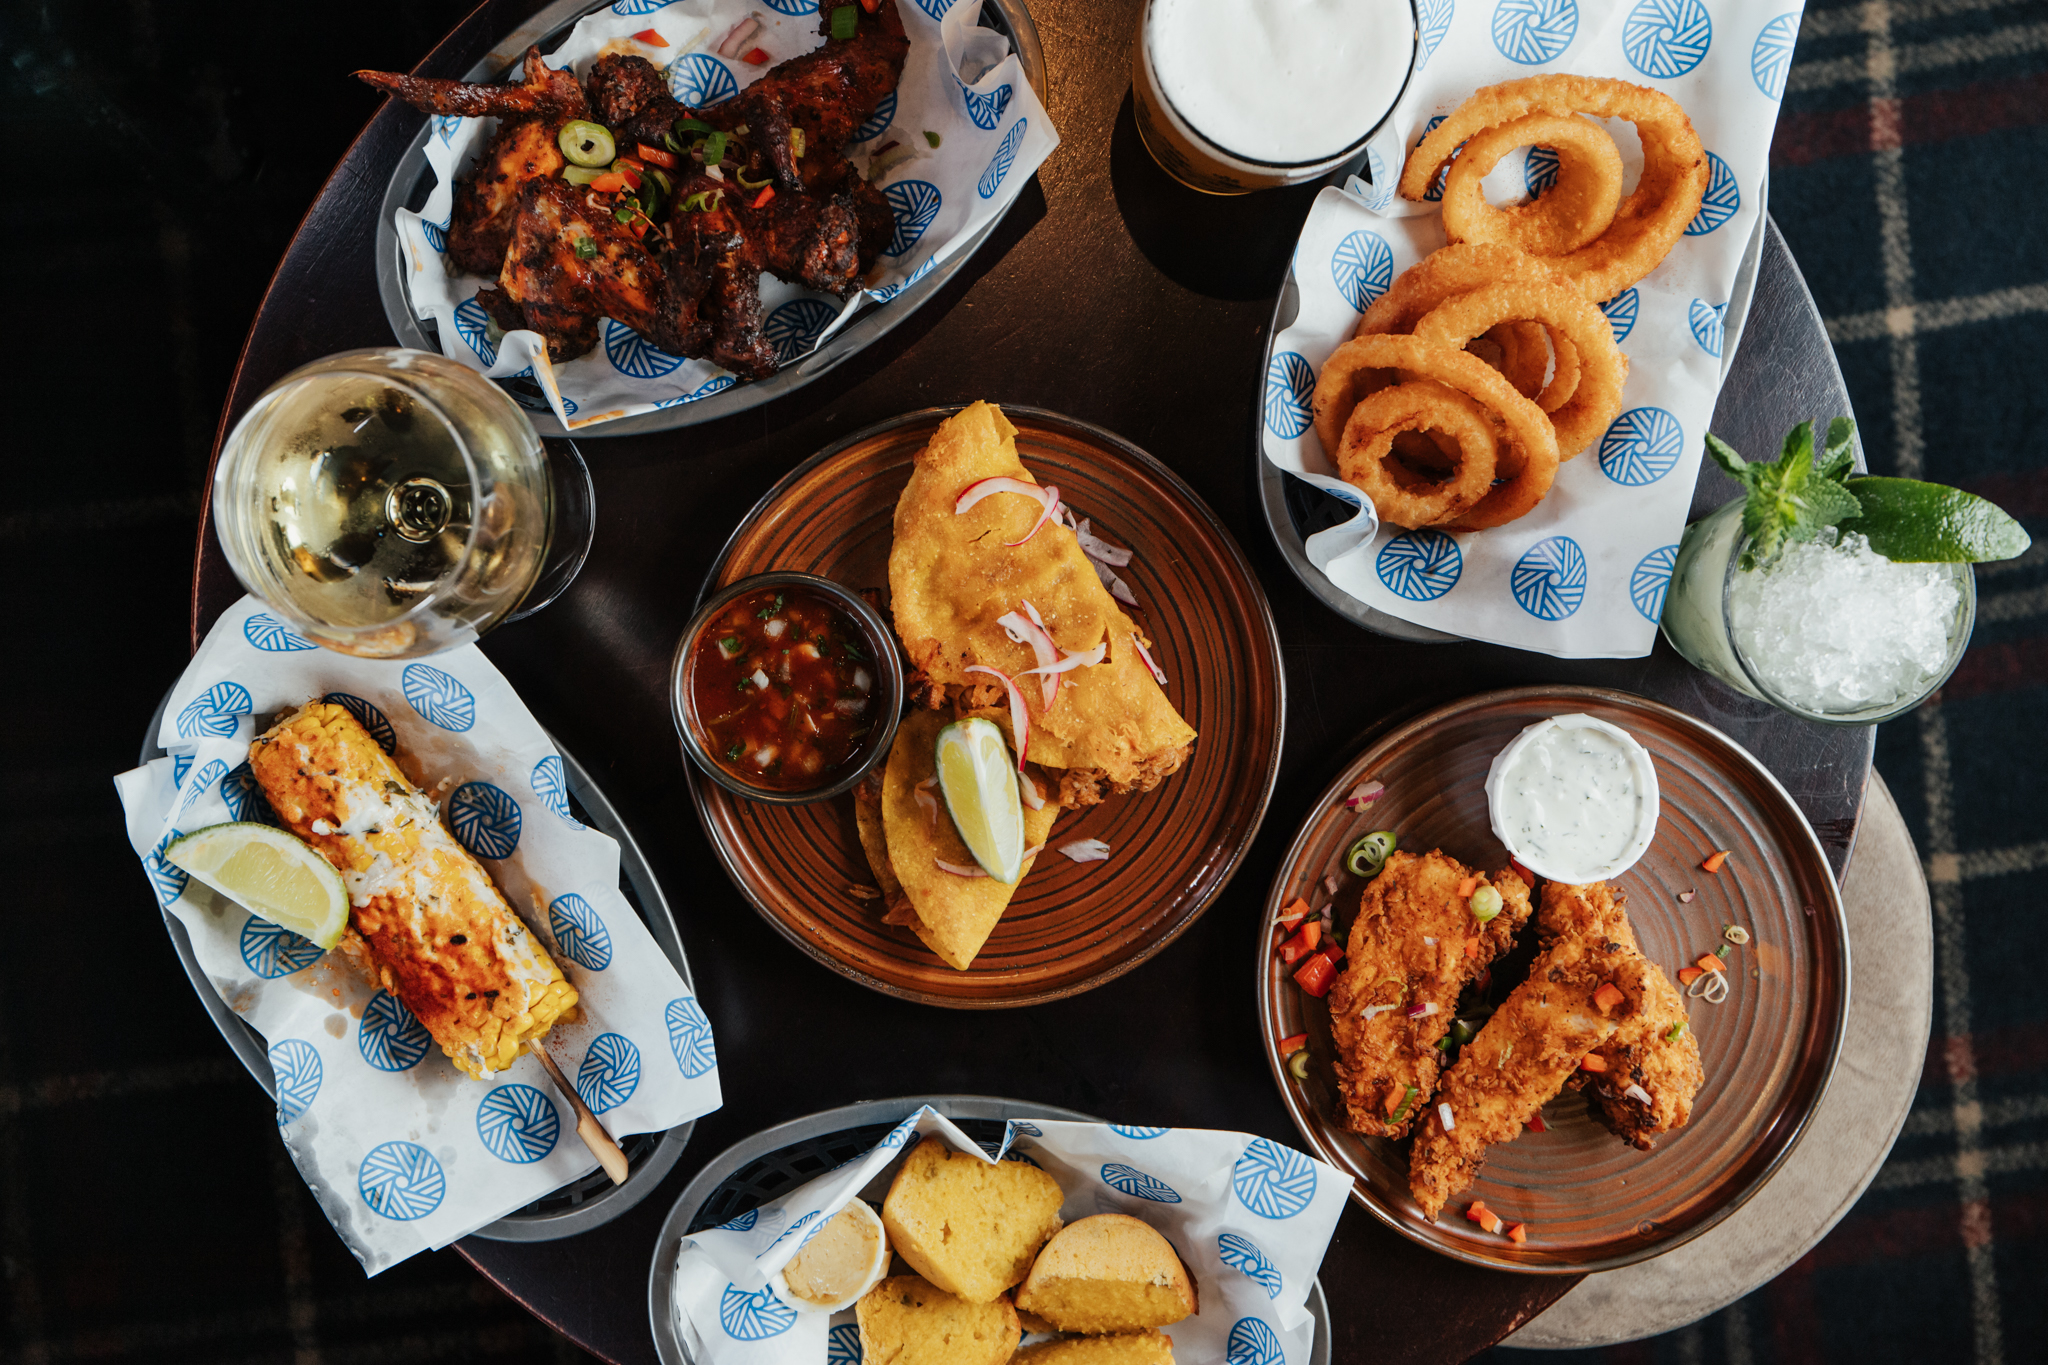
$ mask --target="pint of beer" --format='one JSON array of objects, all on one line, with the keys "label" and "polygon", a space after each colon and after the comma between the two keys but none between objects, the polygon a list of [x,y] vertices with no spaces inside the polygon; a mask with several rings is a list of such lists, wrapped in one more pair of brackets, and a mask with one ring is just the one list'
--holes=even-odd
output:
[{"label": "pint of beer", "polygon": [[1134,117],[1147,150],[1168,173],[1194,189],[1213,194],[1238,194],[1317,179],[1359,154],[1398,103],[1416,63],[1420,45],[1412,0],[1147,0],[1133,49]]}]

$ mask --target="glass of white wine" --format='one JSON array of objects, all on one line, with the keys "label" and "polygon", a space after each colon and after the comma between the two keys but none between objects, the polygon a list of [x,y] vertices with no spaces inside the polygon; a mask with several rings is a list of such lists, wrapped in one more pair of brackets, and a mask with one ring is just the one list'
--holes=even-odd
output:
[{"label": "glass of white wine", "polygon": [[568,441],[542,442],[518,404],[492,381],[459,362],[421,350],[383,348],[342,352],[297,369],[261,395],[228,436],[216,467],[211,508],[223,550],[241,584],[321,646],[369,658],[415,658],[471,643],[494,626],[537,610],[565,590],[587,552],[593,523],[589,473]]}]

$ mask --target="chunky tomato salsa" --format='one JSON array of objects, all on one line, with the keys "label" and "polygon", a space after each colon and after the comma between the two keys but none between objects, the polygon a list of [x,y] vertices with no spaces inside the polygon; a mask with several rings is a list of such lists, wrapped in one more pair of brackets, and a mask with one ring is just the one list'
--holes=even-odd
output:
[{"label": "chunky tomato salsa", "polygon": [[837,768],[854,756],[877,721],[877,672],[867,635],[850,615],[821,596],[801,589],[768,587],[735,599],[701,630],[691,649],[690,690],[701,741],[713,760],[749,785],[785,791],[803,790],[829,782]]}]

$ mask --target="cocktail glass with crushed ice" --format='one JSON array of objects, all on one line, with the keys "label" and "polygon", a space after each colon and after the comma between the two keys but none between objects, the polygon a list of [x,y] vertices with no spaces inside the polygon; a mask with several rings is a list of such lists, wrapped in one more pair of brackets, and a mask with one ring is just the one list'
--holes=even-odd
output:
[{"label": "cocktail glass with crushed ice", "polygon": [[1901,563],[1876,555],[1862,535],[1827,528],[1814,540],[1791,543],[1773,564],[1744,572],[1738,568],[1746,540],[1742,527],[1744,500],[1738,498],[1685,530],[1660,623],[1667,640],[1694,665],[1740,691],[1802,717],[1825,723],[1871,724],[1907,713],[1941,686],[1960,660],[1973,628],[1976,597],[1973,569],[1969,563]]}]

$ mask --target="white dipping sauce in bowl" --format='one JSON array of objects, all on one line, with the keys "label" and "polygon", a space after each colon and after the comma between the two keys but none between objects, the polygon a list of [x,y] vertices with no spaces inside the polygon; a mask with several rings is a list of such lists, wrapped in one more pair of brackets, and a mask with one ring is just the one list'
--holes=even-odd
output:
[{"label": "white dipping sauce in bowl", "polygon": [[1528,727],[1492,761],[1486,784],[1491,826],[1516,860],[1542,878],[1577,885],[1611,879],[1630,868],[1649,848],[1658,820],[1659,790],[1651,755],[1626,731],[1590,716],[1575,714],[1552,717]]}]

